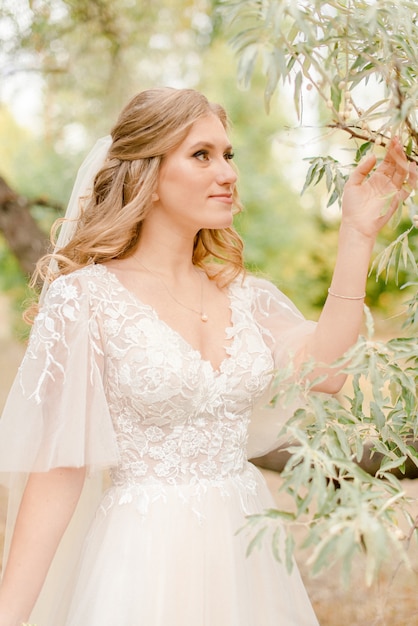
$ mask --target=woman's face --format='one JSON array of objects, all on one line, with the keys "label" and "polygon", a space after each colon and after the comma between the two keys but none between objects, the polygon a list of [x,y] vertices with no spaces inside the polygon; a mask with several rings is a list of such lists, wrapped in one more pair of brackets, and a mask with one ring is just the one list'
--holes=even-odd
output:
[{"label": "woman's face", "polygon": [[233,153],[227,134],[219,118],[213,114],[209,115],[195,122],[183,142],[163,159],[160,170],[155,203],[150,215],[164,220],[166,224],[176,229],[186,229],[194,236],[201,228],[214,229],[224,228],[231,225],[233,217],[233,192],[237,176],[231,165]]}]

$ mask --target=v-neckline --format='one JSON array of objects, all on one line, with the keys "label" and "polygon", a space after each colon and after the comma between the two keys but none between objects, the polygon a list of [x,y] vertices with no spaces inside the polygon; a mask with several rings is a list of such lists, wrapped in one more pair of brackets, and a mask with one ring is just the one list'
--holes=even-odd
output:
[{"label": "v-neckline", "polygon": [[226,363],[230,361],[234,345],[236,332],[236,327],[234,318],[235,312],[233,304],[233,297],[231,285],[228,286],[226,292],[230,314],[230,324],[224,328],[224,341],[231,340],[230,345],[224,347],[225,355],[216,368],[210,359],[205,359],[199,349],[194,347],[182,334],[161,318],[156,309],[151,305],[142,301],[139,297],[120,280],[117,275],[103,264],[97,264],[96,267],[103,267],[108,277],[116,283],[130,298],[133,301],[142,308],[149,311],[157,322],[169,330],[173,336],[177,337],[186,347],[189,351],[196,355],[199,360],[202,364],[207,364],[215,375],[220,375]]}]

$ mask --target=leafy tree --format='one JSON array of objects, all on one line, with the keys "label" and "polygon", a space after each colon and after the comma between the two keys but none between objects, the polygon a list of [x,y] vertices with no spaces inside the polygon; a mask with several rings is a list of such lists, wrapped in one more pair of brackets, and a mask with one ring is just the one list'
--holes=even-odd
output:
[{"label": "leafy tree", "polygon": [[[395,238],[382,249],[374,264],[377,274],[392,274],[414,285],[405,325],[413,335],[382,342],[375,339],[372,318],[368,317],[367,332],[340,362],[351,375],[351,387],[343,398],[323,397],[310,391],[311,384],[292,382],[292,372],[278,372],[277,377],[277,397],[283,402],[290,401],[298,390],[305,402],[281,433],[294,440],[288,451],[292,453],[283,473],[283,488],[294,497],[294,511],[273,510],[251,519],[254,531],[251,549],[270,532],[273,549],[279,558],[288,558],[293,549],[294,536],[289,532],[284,556],[279,554],[280,534],[277,518],[308,527],[305,545],[314,547],[310,560],[314,574],[337,560],[342,561],[344,577],[348,579],[353,553],[364,553],[367,561],[366,580],[370,583],[386,559],[395,553],[406,559],[405,551],[418,527],[418,520],[411,517],[401,486],[392,471],[404,472],[407,461],[418,468],[417,438],[418,432],[418,345],[415,332],[418,321],[416,238],[413,228],[418,224],[416,206],[412,200],[405,211],[400,206],[395,224]],[[314,91],[321,104],[318,131],[343,133],[352,140],[352,163],[357,162],[367,151],[387,146],[393,133],[400,136],[409,159],[418,161],[417,79],[418,6],[413,1],[367,0],[301,1],[287,0],[225,0],[223,12],[238,58],[238,79],[249,86],[259,60],[265,76],[265,107],[270,108],[273,94],[281,85],[292,90],[295,114],[303,125],[305,93]],[[340,201],[349,167],[330,155],[319,155],[311,159],[304,188],[324,180],[329,194],[329,204]],[[368,475],[358,467],[367,445],[382,456],[375,476]],[[404,514],[410,525],[410,533],[400,533],[397,517]]]}]

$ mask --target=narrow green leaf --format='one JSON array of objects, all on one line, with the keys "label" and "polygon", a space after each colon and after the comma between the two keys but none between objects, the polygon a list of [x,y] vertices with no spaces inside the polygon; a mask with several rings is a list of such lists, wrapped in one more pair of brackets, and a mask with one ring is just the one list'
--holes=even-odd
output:
[{"label": "narrow green leaf", "polygon": [[263,539],[264,536],[267,530],[267,526],[265,526],[259,530],[250,542],[247,548],[246,555],[247,557],[252,553],[255,548],[259,548]]},{"label": "narrow green leaf", "polygon": [[294,565],[294,555],[295,541],[292,535],[288,534],[286,537],[285,545],[286,563],[286,568],[289,574],[292,572]]},{"label": "narrow green leaf", "polygon": [[295,110],[299,121],[301,117],[301,89],[303,81],[302,71],[298,71],[296,75],[294,82],[294,96],[293,94]]},{"label": "narrow green leaf", "polygon": [[366,142],[365,142],[357,149],[356,154],[354,160],[357,163],[364,157],[374,144],[372,142],[368,141]]}]

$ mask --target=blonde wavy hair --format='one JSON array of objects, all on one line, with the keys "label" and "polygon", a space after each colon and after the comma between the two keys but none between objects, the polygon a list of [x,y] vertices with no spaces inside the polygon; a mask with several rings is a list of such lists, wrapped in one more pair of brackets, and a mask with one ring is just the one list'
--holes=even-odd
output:
[{"label": "blonde wavy hair", "polygon": [[[182,142],[195,122],[209,114],[215,114],[228,131],[229,125],[227,114],[221,105],[209,102],[203,94],[191,89],[157,88],[140,92],[125,106],[111,132],[112,142],[105,162],[95,177],[91,195],[81,200],[80,213],[74,234],[68,244],[55,253],[45,255],[39,260],[31,284],[39,284],[40,280],[50,282],[60,275],[69,273],[92,263],[101,263],[112,259],[126,257],[133,253],[140,236],[142,222],[152,208],[152,195],[156,188],[161,164],[165,156]],[[193,263],[201,267],[223,287],[244,271],[242,240],[233,227],[221,229],[201,229],[194,238]],[[242,208],[237,191],[234,189],[234,213],[240,212]],[[52,243],[64,218],[60,218],[53,226],[51,236]],[[59,270],[51,275],[50,260],[55,259]]]}]

